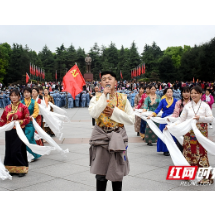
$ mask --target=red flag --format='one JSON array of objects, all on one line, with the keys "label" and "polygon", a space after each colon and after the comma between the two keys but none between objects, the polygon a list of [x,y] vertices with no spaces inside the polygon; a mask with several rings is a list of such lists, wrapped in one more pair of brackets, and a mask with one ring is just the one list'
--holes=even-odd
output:
[{"label": "red flag", "polygon": [[144,65],[144,75],[145,73],[145,63]]},{"label": "red flag", "polygon": [[162,89],[161,84],[159,87],[159,91],[163,90]]},{"label": "red flag", "polygon": [[37,65],[36,67],[36,76],[38,76]]},{"label": "red flag", "polygon": [[142,74],[144,74],[143,65],[142,63]]},{"label": "red flag", "polygon": [[131,80],[133,78],[132,69],[131,71]]},{"label": "red flag", "polygon": [[134,70],[134,77],[136,77],[137,76],[136,67]]},{"label": "red flag", "polygon": [[139,75],[141,75],[141,66],[139,64]]},{"label": "red flag", "polygon": [[85,82],[85,81],[77,65],[74,65],[66,74],[63,78],[63,85],[64,87],[63,91],[69,92],[75,100],[75,96],[79,94],[79,93],[83,91],[82,87],[87,84]]},{"label": "red flag", "polygon": [[120,75],[123,80],[122,72],[120,70]]},{"label": "red flag", "polygon": [[193,76],[193,78],[193,84],[195,81]]},{"label": "red flag", "polygon": [[55,74],[55,78],[57,81],[57,70]]},{"label": "red flag", "polygon": [[27,84],[30,78],[27,72],[26,73],[26,82]]},{"label": "red flag", "polygon": [[101,72],[99,72],[99,77],[101,80]]},{"label": "red flag", "polygon": [[140,76],[140,67],[138,65],[138,76]]},{"label": "red flag", "polygon": [[31,62],[30,65],[30,74],[32,74],[31,66]]}]

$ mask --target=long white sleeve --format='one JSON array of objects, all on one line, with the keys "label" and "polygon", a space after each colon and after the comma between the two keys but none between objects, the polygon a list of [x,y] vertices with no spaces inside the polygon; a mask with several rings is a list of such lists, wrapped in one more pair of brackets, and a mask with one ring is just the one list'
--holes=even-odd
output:
[{"label": "long white sleeve", "polygon": [[103,93],[98,100],[97,102],[96,100],[96,96],[92,97],[91,101],[90,102],[88,110],[91,117],[97,119],[100,115],[102,112],[106,107],[108,103],[107,104],[107,99],[104,93]]},{"label": "long white sleeve", "polygon": [[116,107],[114,109],[112,116],[109,118],[112,120],[119,123],[123,124],[127,124],[131,125],[134,124],[135,120],[135,115],[133,110],[127,98],[125,109],[125,112]]},{"label": "long white sleeve", "polygon": [[214,118],[213,117],[212,111],[209,105],[205,103],[205,116],[200,116],[199,121],[201,123],[212,123]]},{"label": "long white sleeve", "polygon": [[175,123],[174,121],[174,125],[177,125],[183,122],[187,119],[187,114],[188,116],[187,110],[188,109],[184,108],[180,116],[179,118],[178,116],[178,119]]},{"label": "long white sleeve", "polygon": [[213,117],[212,111],[207,103],[200,101],[197,104],[192,101],[191,102],[185,105],[180,117],[179,118],[174,124],[176,125],[182,123],[184,121],[195,117],[195,112],[197,116],[200,116],[199,120],[196,122],[203,123],[212,123],[214,118]]}]

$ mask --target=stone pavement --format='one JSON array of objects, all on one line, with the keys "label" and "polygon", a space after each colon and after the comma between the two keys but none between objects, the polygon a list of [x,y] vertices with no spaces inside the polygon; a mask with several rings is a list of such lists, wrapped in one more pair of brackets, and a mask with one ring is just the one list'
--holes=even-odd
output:
[{"label": "stone pavement", "polygon": [[[61,142],[55,138],[56,142],[58,142],[63,149],[69,148],[70,152],[65,159],[60,154],[53,152],[48,156],[43,156],[37,161],[29,164],[29,172],[25,177],[21,178],[14,176],[12,180],[0,181],[0,191],[17,191],[94,191],[96,188],[96,182],[94,174],[90,174],[89,163],[89,146],[88,142],[91,135],[92,129],[91,118],[88,113],[87,108],[75,108],[71,109],[66,109],[71,122],[65,125],[64,132],[64,138]],[[176,191],[215,190],[215,186],[214,185],[202,187],[203,186],[180,186],[181,181],[167,181],[166,178],[168,167],[173,164],[170,157],[166,157],[159,153],[156,152],[156,143],[151,147],[147,146],[141,138],[136,136],[133,126],[126,126],[127,133],[129,138],[128,156],[130,163],[130,174],[123,179],[123,191]],[[0,155],[3,160],[4,157],[4,152],[5,148],[4,143],[4,134],[0,134]],[[211,166],[215,167],[215,156],[209,155],[209,159]],[[211,139],[213,139],[212,134],[215,129],[209,129],[209,135]],[[107,191],[112,190],[110,181],[108,182]],[[0,110],[0,115],[2,114],[2,110]]]}]

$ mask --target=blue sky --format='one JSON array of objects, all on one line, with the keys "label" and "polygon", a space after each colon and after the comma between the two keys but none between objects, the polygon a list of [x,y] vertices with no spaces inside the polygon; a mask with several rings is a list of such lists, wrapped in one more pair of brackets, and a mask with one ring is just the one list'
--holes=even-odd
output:
[{"label": "blue sky", "polygon": [[43,47],[46,44],[53,53],[63,42],[66,48],[73,44],[76,49],[79,47],[84,48],[87,53],[96,41],[100,47],[102,45],[108,46],[111,41],[115,43],[118,49],[123,45],[128,48],[134,40],[138,48],[139,53],[141,53],[145,44],[151,44],[154,40],[160,47],[163,50],[170,46],[180,46],[187,45],[194,46],[208,41],[215,36],[215,26],[213,25],[160,25],[0,25],[0,43],[7,42],[10,44],[16,43],[24,45],[27,44],[33,50],[39,52]]}]

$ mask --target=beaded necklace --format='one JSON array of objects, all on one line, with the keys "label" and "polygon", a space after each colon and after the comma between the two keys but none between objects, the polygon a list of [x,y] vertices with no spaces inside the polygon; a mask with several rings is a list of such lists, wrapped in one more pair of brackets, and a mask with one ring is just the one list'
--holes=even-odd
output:
[{"label": "beaded necklace", "polygon": [[193,101],[192,104],[192,108],[195,115],[196,116],[200,108],[202,101],[201,102],[198,108],[197,112],[195,112],[193,106]]}]

